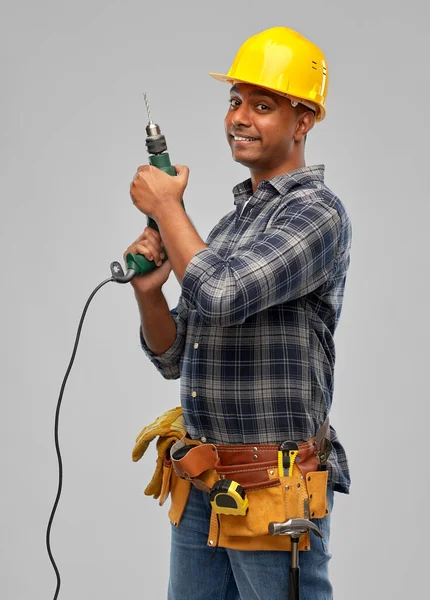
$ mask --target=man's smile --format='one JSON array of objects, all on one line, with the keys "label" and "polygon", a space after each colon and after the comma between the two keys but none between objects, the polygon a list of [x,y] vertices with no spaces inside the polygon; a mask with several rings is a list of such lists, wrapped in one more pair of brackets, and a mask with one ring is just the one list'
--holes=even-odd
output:
[{"label": "man's smile", "polygon": [[232,134],[230,134],[232,141],[235,145],[243,145],[253,143],[260,140],[258,138],[248,137]]}]

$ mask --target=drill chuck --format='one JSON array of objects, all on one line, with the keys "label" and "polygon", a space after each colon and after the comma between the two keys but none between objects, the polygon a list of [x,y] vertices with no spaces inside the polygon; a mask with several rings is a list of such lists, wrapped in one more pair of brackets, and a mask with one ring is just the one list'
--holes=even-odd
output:
[{"label": "drill chuck", "polygon": [[161,135],[161,130],[159,126],[151,121],[146,127],[146,132],[148,137],[156,137]]},{"label": "drill chuck", "polygon": [[[155,135],[149,135],[146,139],[146,144],[147,150],[150,155],[158,155],[163,153],[167,151],[167,145],[166,141],[165,136],[160,133]],[[156,128],[160,131],[159,125],[151,124],[146,128],[148,133],[149,128]]]},{"label": "drill chuck", "polygon": [[148,153],[152,155],[157,155],[162,153],[167,150],[167,146],[165,138],[163,134],[161,134],[160,126],[150,121],[146,128],[147,137],[146,140],[146,144]]}]

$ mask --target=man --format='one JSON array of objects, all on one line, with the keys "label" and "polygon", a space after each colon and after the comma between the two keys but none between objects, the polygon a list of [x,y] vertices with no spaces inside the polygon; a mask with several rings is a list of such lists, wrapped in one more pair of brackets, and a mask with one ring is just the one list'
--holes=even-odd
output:
[{"label": "man", "polygon": [[[341,201],[324,185],[324,165],[306,167],[304,155],[306,136],[316,122],[324,118],[328,76],[324,56],[316,46],[291,29],[278,27],[257,34],[244,43],[227,75],[210,74],[231,84],[229,109],[225,118],[225,130],[234,160],[249,168],[251,178],[233,188],[235,209],[222,218],[203,242],[180,204],[188,179],[188,167],[176,166],[178,177],[171,177],[152,167],[140,166],[130,188],[134,205],[157,222],[160,233],[148,228],[125,252],[141,253],[160,267],[151,273],[132,280],[141,318],[142,347],[166,380],[181,377],[181,405],[189,438],[216,445],[237,444],[279,444],[283,439],[304,442],[313,438],[331,410],[335,355],[333,337],[341,312],[351,241],[351,223]],[[210,511],[208,495],[193,486],[180,525],[172,528],[172,542],[169,599],[281,600],[287,597],[289,552],[242,550],[219,547],[209,566],[205,566],[213,550],[207,545]],[[329,516],[316,520],[323,533],[322,541],[312,535],[311,550],[300,554],[302,600],[326,600],[333,597],[328,574]],[[346,456],[334,429],[330,428],[333,451],[329,461],[328,509],[331,514],[334,490],[348,494],[350,481]],[[182,292],[176,309],[170,311],[161,289],[173,268]],[[162,264],[165,249],[170,259]]]}]

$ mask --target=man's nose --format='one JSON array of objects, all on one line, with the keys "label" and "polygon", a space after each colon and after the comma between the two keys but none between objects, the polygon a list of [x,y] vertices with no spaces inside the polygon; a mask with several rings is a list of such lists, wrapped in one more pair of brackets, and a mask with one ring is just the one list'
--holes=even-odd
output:
[{"label": "man's nose", "polygon": [[243,102],[239,107],[238,106],[232,115],[232,124],[237,127],[247,127],[251,126],[251,123],[249,107]]}]

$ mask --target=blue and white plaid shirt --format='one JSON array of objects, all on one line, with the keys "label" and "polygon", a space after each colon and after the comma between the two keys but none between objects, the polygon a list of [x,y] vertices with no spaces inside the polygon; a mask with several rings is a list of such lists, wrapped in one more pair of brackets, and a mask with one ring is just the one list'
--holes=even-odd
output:
[{"label": "blue and white plaid shirt", "polygon": [[[334,385],[335,348],[333,338],[341,312],[346,276],[350,261],[351,224],[342,202],[324,185],[324,164],[302,168],[261,182],[253,195],[250,178],[233,189],[235,209],[222,218],[210,233],[206,242],[209,247],[198,251],[187,266],[177,307],[171,311],[177,327],[177,336],[172,346],[161,355],[153,355],[141,337],[142,348],[166,380],[181,378],[181,401],[187,430],[192,438],[218,444],[243,444],[278,443],[284,440],[305,441],[313,437],[331,409]],[[334,448],[328,467],[331,484],[335,490],[348,493],[350,480],[345,452],[332,426],[331,438]]]}]

